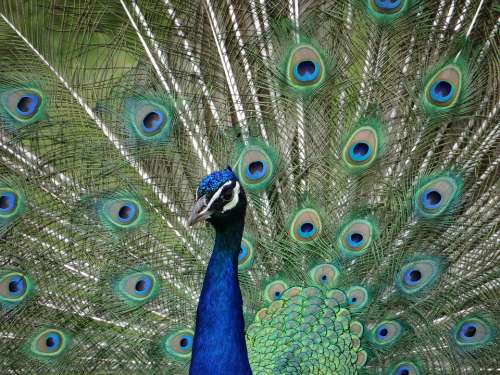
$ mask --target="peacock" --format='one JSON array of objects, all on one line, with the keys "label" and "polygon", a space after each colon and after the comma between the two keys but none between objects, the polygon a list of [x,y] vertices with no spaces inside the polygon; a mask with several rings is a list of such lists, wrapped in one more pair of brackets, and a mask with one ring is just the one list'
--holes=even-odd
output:
[{"label": "peacock", "polygon": [[0,373],[4,374],[41,374],[342,375],[494,374],[500,372],[500,184],[500,5],[492,0],[0,0]]}]

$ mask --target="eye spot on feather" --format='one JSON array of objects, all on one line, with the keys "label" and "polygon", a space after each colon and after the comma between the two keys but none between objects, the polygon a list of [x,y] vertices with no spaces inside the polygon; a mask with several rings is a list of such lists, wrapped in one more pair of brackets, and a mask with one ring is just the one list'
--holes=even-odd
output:
[{"label": "eye spot on feather", "polygon": [[267,164],[262,160],[255,160],[248,164],[247,169],[246,167],[245,173],[246,177],[251,180],[258,180],[265,176],[265,175],[267,171]]},{"label": "eye spot on feather", "polygon": [[334,287],[336,283],[340,273],[338,269],[334,265],[327,263],[322,263],[324,264],[319,264],[311,269],[309,272],[309,276],[315,285],[321,287],[329,289]]},{"label": "eye spot on feather", "polygon": [[148,271],[138,272],[130,271],[121,276],[118,276],[114,282],[113,289],[115,293],[121,300],[130,305],[135,305],[145,303],[155,298],[157,294],[159,285],[156,277],[153,273]]},{"label": "eye spot on feather", "polygon": [[309,45],[300,45],[293,49],[290,54],[288,66],[288,79],[290,84],[295,87],[304,88],[309,88],[318,86],[324,79],[325,69],[323,61],[320,55],[315,48]]},{"label": "eye spot on feather", "polygon": [[5,191],[0,193],[0,213],[5,214],[11,213],[15,210],[17,203],[17,199],[18,199],[16,195],[13,191]]},{"label": "eye spot on feather", "polygon": [[126,198],[111,198],[104,201],[101,217],[113,227],[121,229],[127,229],[136,227],[142,222],[143,214],[142,207],[137,200]]},{"label": "eye spot on feather", "polygon": [[174,359],[183,360],[189,359],[191,357],[194,338],[194,332],[189,329],[180,329],[168,335],[162,340],[161,345],[163,349],[166,354]]},{"label": "eye spot on feather", "polygon": [[354,160],[359,161],[363,161],[367,159],[370,155],[371,153],[371,149],[370,145],[364,142],[358,142],[351,146],[349,150],[349,156]]},{"label": "eye spot on feather", "polygon": [[461,75],[460,70],[456,67],[451,65],[442,69],[437,73],[434,76],[427,84],[425,90],[425,97],[429,105],[431,105],[443,108],[450,108],[456,103],[460,94],[461,82]]},{"label": "eye spot on feather", "polygon": [[0,180],[0,228],[4,225],[9,223],[16,218],[23,212],[25,204],[25,196],[21,190],[10,187],[10,185],[4,181]]},{"label": "eye spot on feather", "polygon": [[[379,150],[379,137],[374,127],[370,126],[363,126],[356,130],[352,134],[344,144],[342,154],[342,159],[349,173],[353,174],[359,172],[363,171],[370,167],[374,163],[378,156]],[[372,123],[375,124],[375,120],[371,119]]]},{"label": "eye spot on feather", "polygon": [[415,196],[415,206],[418,214],[423,217],[428,218],[436,217],[447,211],[450,211],[458,197],[460,189],[460,180],[456,178],[446,176],[433,178],[431,179],[417,190]]},{"label": "eye spot on feather", "polygon": [[371,0],[371,1],[373,8],[379,12],[384,13],[393,13],[398,12],[401,8],[402,4],[402,0]]},{"label": "eye spot on feather", "polygon": [[268,303],[272,303],[274,301],[280,300],[283,294],[288,287],[288,285],[282,280],[275,280],[267,285],[264,291],[264,298]]},{"label": "eye spot on feather", "polygon": [[244,187],[250,190],[259,191],[266,189],[272,180],[275,172],[275,167],[271,155],[271,151],[256,144],[253,144],[245,147],[238,158],[238,165],[237,169],[240,180]]},{"label": "eye spot on feather", "polygon": [[0,270],[0,306],[7,308],[13,307],[26,300],[33,288],[30,278],[25,274],[18,272],[14,272],[6,270]]},{"label": "eye spot on feather", "polygon": [[441,265],[439,259],[431,257],[421,257],[407,263],[402,266],[396,277],[396,283],[400,290],[407,295],[420,295],[416,293],[422,292],[426,288],[432,285],[440,275],[441,271]]},{"label": "eye spot on feather", "polygon": [[39,106],[41,102],[41,98],[37,95],[31,93],[27,93],[20,97],[16,107],[16,111],[19,115],[27,117],[31,116],[35,113]]},{"label": "eye spot on feather", "polygon": [[439,191],[433,190],[426,190],[422,195],[421,201],[425,209],[434,209],[438,207],[442,200],[442,197]]},{"label": "eye spot on feather", "polygon": [[10,117],[14,120],[16,124],[31,124],[39,120],[43,115],[45,104],[45,99],[41,92],[35,89],[17,89],[8,91],[1,95],[1,101]]},{"label": "eye spot on feather", "polygon": [[38,357],[44,357],[46,358],[51,357],[53,358],[62,355],[67,348],[69,344],[70,338],[66,333],[61,330],[53,328],[49,328],[47,329],[42,329],[37,335],[36,333],[34,337],[31,341],[30,349],[32,354]]},{"label": "eye spot on feather", "polygon": [[370,337],[370,341],[374,344],[380,346],[388,346],[394,344],[401,336],[403,332],[402,326],[399,322],[395,321],[382,321],[375,326],[372,330]]},{"label": "eye spot on feather", "polygon": [[251,241],[244,237],[243,236],[242,242],[240,248],[238,259],[238,267],[239,271],[246,270],[252,267],[254,259],[254,247]]},{"label": "eye spot on feather", "polygon": [[350,310],[356,312],[361,310],[368,304],[369,298],[368,292],[366,288],[359,286],[353,286],[347,290],[346,294],[349,307]]},{"label": "eye spot on feather", "polygon": [[313,282],[316,286],[323,287],[329,289],[335,286],[337,280],[340,273],[338,269],[331,264],[325,263],[324,264],[320,264],[314,267],[309,271],[309,275]]},{"label": "eye spot on feather", "polygon": [[421,373],[419,369],[415,364],[411,362],[405,361],[406,362],[401,362],[394,366],[390,372],[391,375],[420,375]]},{"label": "eye spot on feather", "polygon": [[159,131],[164,124],[166,116],[164,112],[156,110],[157,111],[152,111],[147,114],[144,118],[142,122],[142,130],[145,132],[143,133],[152,135]]},{"label": "eye spot on feather", "polygon": [[290,229],[290,234],[293,239],[299,242],[310,242],[318,238],[321,233],[322,229],[322,222],[320,217],[316,210],[312,209],[302,209],[296,213],[292,221]]},{"label": "eye spot on feather", "polygon": [[477,317],[469,317],[458,322],[453,329],[454,333],[453,334],[455,341],[462,350],[473,350],[478,349],[490,343],[495,335],[495,329],[484,319]]},{"label": "eye spot on feather", "polygon": [[133,139],[145,142],[152,144],[162,142],[167,140],[172,132],[174,125],[174,114],[173,105],[168,99],[158,96],[144,95],[146,96],[140,96],[128,98],[124,104],[125,120],[130,134]]},{"label": "eye spot on feather", "polygon": [[370,221],[362,219],[357,219],[346,224],[340,233],[338,240],[338,244],[342,254],[347,257],[359,256],[363,254],[367,251],[373,240],[375,228],[373,223]]}]

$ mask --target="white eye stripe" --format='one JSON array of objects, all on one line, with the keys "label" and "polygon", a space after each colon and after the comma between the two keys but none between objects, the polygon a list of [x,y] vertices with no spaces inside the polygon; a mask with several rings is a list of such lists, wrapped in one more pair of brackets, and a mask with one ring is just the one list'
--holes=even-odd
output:
[{"label": "white eye stripe", "polygon": [[[201,212],[202,214],[208,211],[213,203],[219,198],[222,193],[222,191],[224,187],[229,185],[232,184],[232,181],[228,181],[219,188],[214,194],[208,203],[205,209]],[[237,181],[236,184],[238,184],[238,192],[239,190],[239,185]]]},{"label": "white eye stripe", "polygon": [[235,186],[233,189],[233,193],[232,200],[223,207],[222,212],[224,212],[233,208],[238,204],[240,188],[239,182],[238,184],[237,180]]}]

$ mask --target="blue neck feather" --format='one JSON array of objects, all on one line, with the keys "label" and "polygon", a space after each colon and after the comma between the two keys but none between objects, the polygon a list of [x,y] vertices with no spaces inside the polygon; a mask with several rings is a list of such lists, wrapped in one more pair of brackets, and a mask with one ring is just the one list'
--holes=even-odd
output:
[{"label": "blue neck feather", "polygon": [[216,237],[213,252],[206,272],[197,312],[196,326],[190,371],[190,375],[252,375],[248,359],[244,330],[244,321],[242,307],[242,298],[238,280],[238,256],[243,232],[244,222],[240,221],[234,221],[223,226],[216,226]]}]

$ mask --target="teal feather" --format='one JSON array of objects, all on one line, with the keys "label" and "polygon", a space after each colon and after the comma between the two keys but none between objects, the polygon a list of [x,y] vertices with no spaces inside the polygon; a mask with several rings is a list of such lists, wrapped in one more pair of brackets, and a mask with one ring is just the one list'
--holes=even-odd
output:
[{"label": "teal feather", "polygon": [[[188,374],[192,359],[201,353],[223,353],[238,340],[238,358],[247,358],[254,374],[389,374],[400,375],[492,373],[499,367],[498,198],[499,7],[494,1],[380,0],[328,1],[243,0],[169,1],[147,0],[123,1],[3,0],[0,5],[0,359],[2,373],[30,374],[127,373]],[[229,166],[247,198],[245,224],[239,252],[230,258],[234,293],[240,289],[243,303],[231,323],[242,328],[236,340],[227,341],[228,333],[214,330],[213,343],[197,352],[192,344],[212,322],[218,327],[238,305],[219,284],[220,301],[197,329],[197,308],[214,240],[213,232],[202,225],[186,227],[194,200],[214,198],[216,214],[210,213],[209,223],[222,229],[243,217],[231,217],[236,204],[230,190],[213,195],[221,180],[201,178]]]}]

